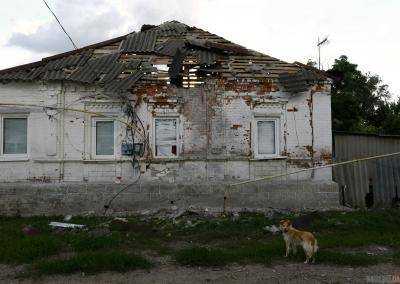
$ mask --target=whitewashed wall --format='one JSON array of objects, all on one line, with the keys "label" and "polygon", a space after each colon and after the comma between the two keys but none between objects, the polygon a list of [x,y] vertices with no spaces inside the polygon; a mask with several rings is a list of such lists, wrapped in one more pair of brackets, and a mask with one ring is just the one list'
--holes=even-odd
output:
[{"label": "whitewashed wall", "polygon": [[[153,116],[173,114],[179,116],[181,123],[180,144],[182,152],[178,160],[154,160],[143,176],[144,180],[152,181],[185,182],[217,181],[229,179],[244,180],[272,174],[289,172],[303,167],[310,166],[313,161],[317,165],[329,162],[331,151],[331,125],[329,88],[321,90],[312,90],[294,96],[278,91],[263,97],[255,93],[222,92],[217,94],[197,89],[180,89],[161,107],[153,97],[138,106],[137,111],[150,135],[152,141]],[[28,156],[21,160],[10,159],[4,156],[0,157],[0,182],[30,181],[40,183],[44,181],[89,182],[112,182],[132,180],[136,175],[126,157],[120,155],[120,143],[124,135],[124,125],[117,126],[116,155],[113,160],[96,160],[92,155],[90,115],[77,112],[56,113],[52,110],[47,113],[55,116],[51,120],[42,108],[24,106],[20,109],[15,107],[0,107],[0,113],[14,112],[23,110],[29,113],[28,124]],[[0,84],[0,102],[58,106],[105,113],[123,118],[122,113],[117,104],[92,98],[96,95],[101,94],[101,90],[78,85],[68,85],[64,88],[59,84],[21,83]],[[280,155],[276,159],[256,161],[252,152],[254,140],[252,126],[255,113],[280,118]],[[331,181],[330,169],[304,173],[301,178]]]}]

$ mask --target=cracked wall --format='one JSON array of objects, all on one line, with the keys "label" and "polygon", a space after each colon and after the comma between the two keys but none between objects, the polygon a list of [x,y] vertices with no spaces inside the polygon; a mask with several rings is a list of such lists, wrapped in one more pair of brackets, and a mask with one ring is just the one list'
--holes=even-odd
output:
[{"label": "cracked wall", "polygon": [[[302,168],[329,163],[331,159],[330,98],[328,86],[313,89],[293,96],[281,91],[276,87],[260,93],[259,89],[233,89],[221,88],[216,84],[208,84],[203,87],[180,89],[136,97],[136,110],[149,135],[151,146],[153,141],[154,117],[179,116],[180,125],[179,130],[180,156],[175,159],[146,158],[141,162],[149,164],[147,172],[142,166],[143,179],[149,181],[193,183],[205,181],[244,180],[282,173]],[[1,156],[1,167],[0,180],[7,182],[30,180],[35,183],[56,181],[87,182],[126,182],[135,178],[139,171],[133,171],[128,158],[120,155],[120,144],[124,134],[124,125],[119,125],[116,130],[116,156],[110,160],[96,160],[92,156],[90,115],[74,112],[57,113],[45,112],[40,108],[25,108],[25,112],[29,112],[28,127],[29,154],[25,159],[17,160]],[[27,104],[73,106],[73,108],[105,113],[120,118],[124,117],[118,102],[113,102],[103,97],[101,89],[74,84],[67,84],[64,88],[59,84],[8,83],[0,88],[0,95],[3,102],[17,102]],[[258,115],[279,118],[279,156],[272,159],[255,159],[253,151],[254,147],[254,117]],[[317,172],[306,172],[300,179],[312,179],[331,180],[330,169]]]}]

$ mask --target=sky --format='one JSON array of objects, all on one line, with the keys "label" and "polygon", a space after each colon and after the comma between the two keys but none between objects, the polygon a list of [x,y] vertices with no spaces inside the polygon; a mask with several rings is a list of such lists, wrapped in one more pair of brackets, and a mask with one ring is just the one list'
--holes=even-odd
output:
[{"label": "sky", "polygon": [[[394,97],[400,97],[400,34],[398,30],[400,26],[400,0],[305,0],[301,1],[293,0],[171,0],[46,0],[75,42],[79,47],[105,40],[137,30],[144,24],[158,24],[170,20],[177,20],[209,31],[248,48],[259,51],[288,62],[299,61],[305,63],[310,59],[317,61],[318,55],[316,46],[318,38],[328,36],[329,42],[321,51],[323,69],[328,69],[340,55],[347,55],[351,62],[358,64],[360,71],[378,74],[389,87]],[[71,50],[72,46],[44,4],[42,0],[0,0],[1,5],[0,16],[0,69],[14,66],[39,60],[44,57]]]}]

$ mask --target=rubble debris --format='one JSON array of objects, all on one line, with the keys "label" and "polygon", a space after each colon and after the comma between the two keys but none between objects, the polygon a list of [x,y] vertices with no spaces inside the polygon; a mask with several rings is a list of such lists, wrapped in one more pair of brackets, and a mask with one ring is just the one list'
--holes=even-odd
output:
[{"label": "rubble debris", "polygon": [[77,224],[68,223],[56,222],[51,222],[48,224],[52,227],[59,228],[67,228],[78,229],[82,229],[86,227],[85,225]]},{"label": "rubble debris", "polygon": [[127,218],[119,217],[115,217],[114,220],[115,221],[117,222],[128,223],[128,219]]},{"label": "rubble debris", "polygon": [[67,222],[68,222],[72,219],[72,215],[67,215],[64,217],[64,221]]},{"label": "rubble debris", "polygon": [[273,234],[275,234],[281,231],[280,230],[276,225],[272,225],[270,226],[266,226],[265,225],[264,230],[271,232]]}]

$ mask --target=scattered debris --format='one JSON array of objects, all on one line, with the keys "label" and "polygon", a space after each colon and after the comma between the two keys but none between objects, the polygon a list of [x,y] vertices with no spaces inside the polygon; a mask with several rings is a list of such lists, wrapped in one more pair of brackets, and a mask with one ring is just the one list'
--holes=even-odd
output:
[{"label": "scattered debris", "polygon": [[68,222],[72,219],[72,215],[67,215],[64,217],[64,221],[67,222]]},{"label": "scattered debris", "polygon": [[115,216],[114,221],[125,223],[129,223],[128,222],[127,218],[117,217],[116,218]]},{"label": "scattered debris", "polygon": [[276,225],[271,225],[273,226],[268,226],[264,227],[264,230],[271,232],[273,234],[275,234],[281,231],[280,230]]},{"label": "scattered debris", "polygon": [[74,229],[78,228],[80,229],[85,228],[85,225],[75,224],[70,223],[54,222],[50,222],[50,224],[48,224],[52,227],[61,228],[70,228]]}]

